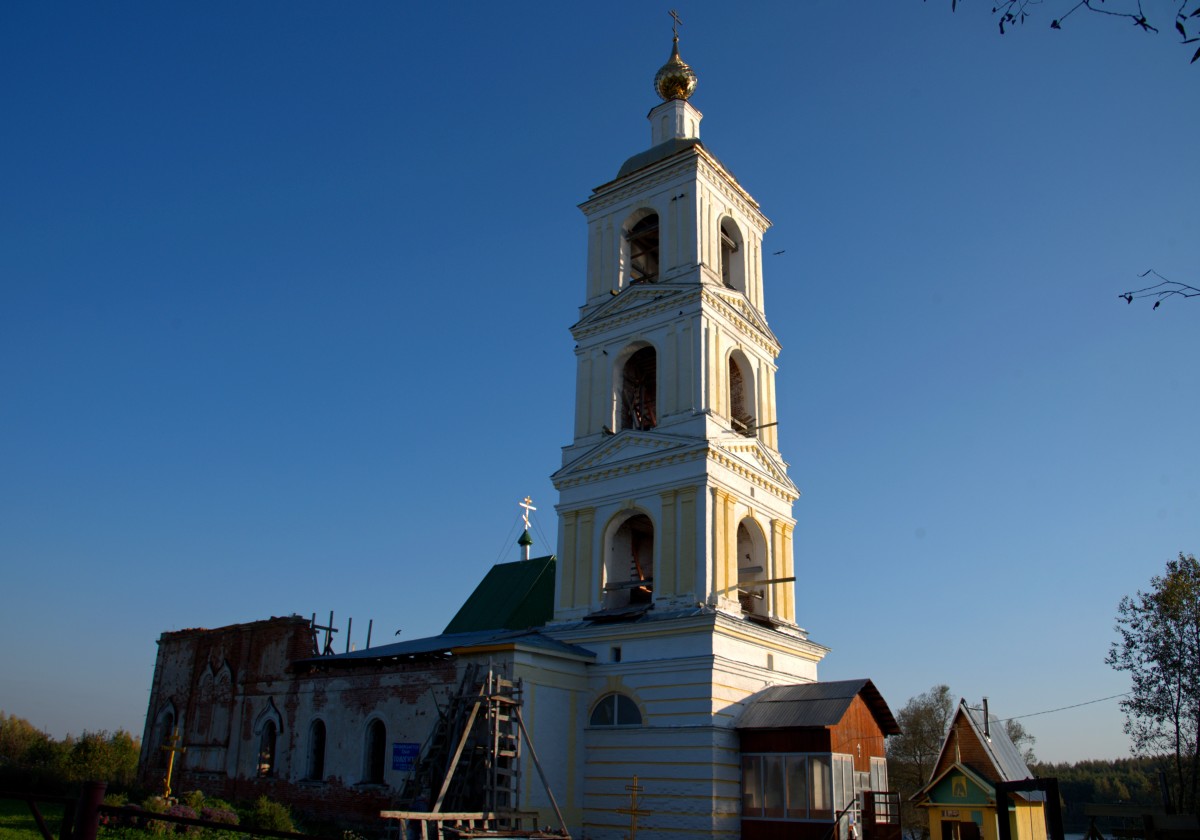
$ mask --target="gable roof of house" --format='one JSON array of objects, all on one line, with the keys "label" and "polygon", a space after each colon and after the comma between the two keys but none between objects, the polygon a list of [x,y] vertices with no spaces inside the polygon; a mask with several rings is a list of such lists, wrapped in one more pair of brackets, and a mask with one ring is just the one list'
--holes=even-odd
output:
[{"label": "gable roof of house", "polygon": [[[989,713],[985,719],[984,709],[969,707],[964,697],[961,701],[945,737],[929,783],[918,792],[918,796],[927,791],[953,767],[968,768],[990,783],[1022,781],[1033,777],[1019,750],[1009,737],[1005,728],[997,717]],[[1030,801],[1044,801],[1044,793],[1035,791],[1020,794]]]},{"label": "gable roof of house", "polygon": [[554,555],[494,565],[442,632],[450,634],[499,629],[518,630],[544,626],[553,616],[555,571],[556,561]]},{"label": "gable roof of house", "polygon": [[851,680],[772,686],[763,690],[748,703],[736,726],[739,730],[758,729],[779,729],[834,726],[841,721],[856,697],[861,696],[884,735],[900,734],[900,729],[881,694],[869,679]]},{"label": "gable roof of house", "polygon": [[996,793],[992,782],[962,764],[954,763],[945,768],[942,772],[934,774],[932,778],[920,789],[910,797],[909,801],[918,801],[928,798],[930,794],[943,780],[956,773],[965,776],[974,783],[991,797]]}]

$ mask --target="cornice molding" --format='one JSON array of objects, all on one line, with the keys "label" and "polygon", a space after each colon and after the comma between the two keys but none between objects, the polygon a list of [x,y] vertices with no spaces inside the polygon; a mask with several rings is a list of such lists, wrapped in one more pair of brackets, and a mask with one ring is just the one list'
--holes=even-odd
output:
[{"label": "cornice molding", "polygon": [[555,488],[561,490],[672,465],[702,459],[706,452],[702,447],[683,450],[673,450],[666,454],[657,457],[633,460],[600,468],[584,468],[578,473],[573,470],[568,474],[551,476]]},{"label": "cornice molding", "polygon": [[[631,287],[621,292],[614,300],[623,303],[622,308],[615,308],[616,304],[608,310],[602,309],[590,313],[571,327],[572,336],[577,342],[622,325],[656,315],[683,304],[691,304],[700,296],[694,292],[699,286],[674,286],[670,284],[645,284],[644,287]],[[640,298],[650,298],[644,303],[637,303]],[[632,296],[636,299],[631,303],[626,296]]]},{"label": "cornice molding", "polygon": [[614,181],[596,188],[592,197],[577,206],[589,217],[599,211],[605,210],[648,192],[653,188],[686,174],[691,170],[697,170],[696,163],[699,158],[694,149],[687,153],[680,153],[679,159],[671,158],[663,162],[657,170],[651,169],[643,172],[640,176],[635,173],[625,178],[624,183]]},{"label": "cornice molding", "polygon": [[755,458],[760,462],[757,468],[738,457],[736,453],[716,446],[710,446],[707,451],[709,460],[721,466],[730,472],[790,504],[795,502],[799,497],[799,491],[786,475],[782,473],[765,459]]}]

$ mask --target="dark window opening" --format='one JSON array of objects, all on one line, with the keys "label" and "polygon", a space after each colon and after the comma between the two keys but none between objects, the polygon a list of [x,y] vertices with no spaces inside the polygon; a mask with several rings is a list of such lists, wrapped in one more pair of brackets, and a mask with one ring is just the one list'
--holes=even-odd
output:
[{"label": "dark window opening", "polygon": [[324,779],[324,768],[326,737],[326,729],[323,721],[317,720],[312,723],[310,730],[308,765],[307,779],[318,781]]},{"label": "dark window opening", "polygon": [[268,720],[264,725],[260,739],[258,759],[258,776],[263,777],[269,777],[274,775],[275,770],[277,735],[276,722]]},{"label": "dark window opening", "polygon": [[169,751],[163,748],[167,746],[178,746],[171,743],[171,738],[174,733],[175,725],[175,718],[173,712],[167,711],[160,719],[155,739],[157,750],[155,765],[160,768],[167,768]]},{"label": "dark window opening", "polygon": [[630,261],[630,283],[638,283],[656,282],[659,272],[659,223],[657,214],[651,214],[635,224],[628,234]]},{"label": "dark window opening", "polygon": [[621,429],[647,430],[656,427],[656,351],[651,347],[645,347],[634,353],[625,364],[623,369],[621,395]]},{"label": "dark window opening", "polygon": [[371,722],[368,728],[364,772],[364,781],[368,783],[379,784],[384,782],[384,773],[386,746],[386,730],[382,721],[376,719]]}]

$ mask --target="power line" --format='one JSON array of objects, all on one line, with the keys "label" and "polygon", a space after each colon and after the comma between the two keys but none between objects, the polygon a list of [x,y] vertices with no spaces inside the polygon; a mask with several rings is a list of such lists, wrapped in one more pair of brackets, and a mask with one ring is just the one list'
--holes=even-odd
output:
[{"label": "power line", "polygon": [[1117,698],[1129,696],[1130,692],[1127,692],[1119,694],[1048,710],[1025,714],[1004,719],[1000,719],[1000,722],[1005,722],[1009,720],[1014,720],[1053,713],[1111,700]]}]

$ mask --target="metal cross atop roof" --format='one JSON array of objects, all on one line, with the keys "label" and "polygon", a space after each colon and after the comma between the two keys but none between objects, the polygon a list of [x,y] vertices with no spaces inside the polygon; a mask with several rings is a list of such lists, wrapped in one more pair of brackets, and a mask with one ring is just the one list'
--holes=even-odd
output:
[{"label": "metal cross atop roof", "polygon": [[526,496],[519,506],[525,509],[525,510],[522,516],[525,529],[528,530],[530,526],[529,514],[538,509],[532,505],[532,501],[530,496]]},{"label": "metal cross atop roof", "polygon": [[669,13],[673,20],[673,34],[676,39],[678,36],[678,27],[682,25],[682,21],[679,16],[677,10],[673,9],[669,11]]}]

